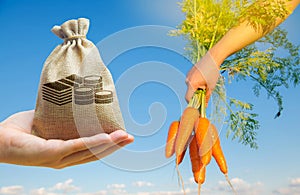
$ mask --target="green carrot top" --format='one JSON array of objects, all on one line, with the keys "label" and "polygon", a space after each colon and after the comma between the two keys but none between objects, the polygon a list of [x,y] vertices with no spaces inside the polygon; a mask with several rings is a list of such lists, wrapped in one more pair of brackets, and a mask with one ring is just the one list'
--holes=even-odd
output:
[{"label": "green carrot top", "polygon": [[205,100],[206,93],[206,89],[202,89],[200,88],[196,90],[193,95],[191,99],[188,104],[188,107],[192,107],[198,109],[200,113],[200,117],[202,117],[206,118],[206,98]]}]

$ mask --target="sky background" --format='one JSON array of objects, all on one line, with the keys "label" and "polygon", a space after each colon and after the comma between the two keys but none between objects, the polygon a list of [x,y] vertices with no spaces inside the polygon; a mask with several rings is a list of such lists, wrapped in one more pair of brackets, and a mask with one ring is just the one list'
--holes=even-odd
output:
[{"label": "sky background", "polygon": [[[184,19],[176,0],[107,0],[91,1],[68,0],[34,1],[0,0],[0,22],[2,27],[0,39],[0,81],[1,85],[0,98],[0,121],[19,111],[34,109],[41,70],[48,55],[62,41],[50,31],[52,26],[62,24],[65,20],[86,17],[90,19],[90,27],[87,37],[97,45],[104,62],[110,70],[115,82],[128,132],[135,135],[136,140],[124,150],[100,161],[78,166],[57,170],[47,168],[16,166],[17,165],[0,164],[0,194],[47,195],[75,194],[82,195],[118,194],[122,195],[181,194],[181,189],[178,185],[174,162],[163,158],[162,150],[164,145],[169,123],[178,119],[185,105],[184,98],[185,91],[184,76],[193,64],[183,57],[185,41],[178,37],[168,37],[167,32],[177,26]],[[251,81],[230,84],[227,88],[227,95],[251,102],[255,105],[255,112],[259,113],[260,128],[257,134],[259,149],[255,150],[225,137],[226,130],[220,126],[222,147],[227,159],[230,177],[239,194],[248,195],[300,195],[300,175],[299,160],[300,138],[299,111],[300,88],[281,89],[284,99],[284,109],[279,119],[273,119],[277,109],[275,102],[267,99],[264,93],[258,98],[253,95],[251,89]],[[213,160],[207,168],[207,178],[203,188],[203,195],[232,194],[216,164]],[[300,12],[299,8],[281,25],[289,32],[288,36],[293,43],[300,44],[300,28],[299,24]],[[185,158],[180,168],[188,192],[193,195],[198,186],[191,181],[192,174],[189,158]],[[123,158],[126,151],[130,151],[130,156]]]}]

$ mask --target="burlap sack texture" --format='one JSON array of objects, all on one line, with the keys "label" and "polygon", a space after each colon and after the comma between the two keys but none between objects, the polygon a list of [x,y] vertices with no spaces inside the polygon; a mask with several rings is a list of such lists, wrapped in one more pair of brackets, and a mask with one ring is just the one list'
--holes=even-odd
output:
[{"label": "burlap sack texture", "polygon": [[89,20],[84,18],[80,18],[77,20],[70,20],[64,23],[60,26],[53,26],[52,32],[65,41],[56,47],[45,61],[40,80],[34,119],[32,133],[46,139],[62,139],[64,140],[93,135],[103,132],[109,133],[121,129],[125,130],[124,124],[120,110],[114,84],[110,73],[104,64],[97,48],[93,43],[86,38],[89,26]]}]

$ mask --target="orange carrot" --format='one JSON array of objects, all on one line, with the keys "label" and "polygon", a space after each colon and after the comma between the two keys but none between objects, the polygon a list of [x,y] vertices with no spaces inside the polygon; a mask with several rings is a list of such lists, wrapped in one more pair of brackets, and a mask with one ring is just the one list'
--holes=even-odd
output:
[{"label": "orange carrot", "polygon": [[189,146],[189,149],[190,157],[192,165],[192,169],[194,177],[195,182],[199,184],[203,184],[205,180],[205,167],[201,161],[200,157],[198,152],[199,150],[197,142],[196,137],[194,137],[191,142]]},{"label": "orange carrot", "polygon": [[[178,130],[179,125],[179,121],[175,121],[173,122],[172,122],[169,128],[169,130],[167,140],[165,151],[165,156],[168,158],[172,156],[175,152],[175,143],[176,137]],[[176,159],[176,164],[179,165],[182,161],[184,157],[186,150],[186,148]]]},{"label": "orange carrot", "polygon": [[228,176],[228,170],[226,160],[221,147],[218,132],[216,128],[212,123],[210,126],[210,127],[212,134],[212,139],[213,143],[212,154],[216,161],[221,171],[225,176],[226,180],[230,186],[234,193],[234,194],[238,194],[237,193],[232,184]]},{"label": "orange carrot", "polygon": [[187,149],[190,143],[194,136],[195,135],[191,135],[187,143],[186,144],[185,148],[183,152],[183,153],[180,154],[176,159],[176,164],[179,165],[182,161],[185,155]]},{"label": "orange carrot", "polygon": [[186,151],[186,149],[178,156],[176,156],[176,168],[178,176],[179,181],[178,179],[178,181],[181,183],[182,189],[185,195],[185,191],[184,182],[179,170],[179,165],[182,161],[185,155]]},{"label": "orange carrot", "polygon": [[210,123],[208,119],[203,117],[200,117],[197,122],[196,125],[196,136],[197,142],[199,149],[199,155],[201,159],[201,161],[205,166],[209,164],[211,160],[212,154],[212,140],[211,131],[209,127],[210,125]]},{"label": "orange carrot", "polygon": [[176,136],[178,131],[179,125],[179,121],[176,121],[172,122],[169,128],[168,134],[167,141],[165,149],[165,154],[166,158],[168,158],[172,156],[175,152],[175,144]]},{"label": "orange carrot", "polygon": [[191,107],[187,107],[184,111],[181,118],[179,126],[179,128],[175,143],[175,150],[177,159],[181,154],[182,154],[186,147],[186,145],[192,133],[195,123],[199,117],[199,113],[198,109]]},{"label": "orange carrot", "polygon": [[184,153],[182,153],[177,157],[176,158],[176,165],[178,165],[183,161],[187,148],[182,152]]},{"label": "orange carrot", "polygon": [[228,170],[225,157],[222,150],[220,143],[220,141],[217,129],[216,128],[213,124],[211,124],[211,128],[213,143],[212,154],[216,161],[220,169],[223,174],[227,174],[228,172]]}]

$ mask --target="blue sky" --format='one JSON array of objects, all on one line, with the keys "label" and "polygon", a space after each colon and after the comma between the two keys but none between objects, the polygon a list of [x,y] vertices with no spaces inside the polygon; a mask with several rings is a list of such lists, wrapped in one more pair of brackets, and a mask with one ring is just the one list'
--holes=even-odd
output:
[{"label": "blue sky", "polygon": [[[0,194],[52,195],[65,194],[95,195],[104,194],[138,195],[151,194],[181,194],[173,164],[163,158],[163,153],[159,153],[165,142],[168,125],[172,121],[178,119],[185,104],[183,97],[185,92],[184,76],[192,65],[183,56],[184,39],[167,36],[167,31],[177,26],[184,17],[181,13],[176,0],[150,0],[70,1],[64,0],[34,1],[0,0],[0,22],[2,26],[0,41],[0,67],[1,81],[0,122],[12,114],[19,111],[34,109],[40,74],[45,60],[55,46],[63,42],[50,31],[53,25],[58,25],[69,19],[84,17],[89,18],[91,24],[87,37],[98,46],[103,60],[111,71],[116,84],[128,132],[136,135],[136,141],[118,154],[111,156],[100,161],[61,170],[0,164]],[[227,86],[227,95],[252,102],[259,117],[261,124],[258,134],[259,150],[254,150],[225,138],[225,130],[221,130],[221,139],[224,152],[226,156],[232,181],[241,194],[288,195],[300,194],[299,142],[300,130],[299,121],[300,97],[299,88],[281,89],[284,96],[284,110],[281,117],[275,120],[273,118],[277,110],[275,103],[263,94],[258,98],[251,93],[251,82],[240,82]],[[229,188],[214,161],[207,168],[207,179],[203,189],[203,195],[230,194]],[[292,16],[282,25],[289,33],[289,38],[296,44],[300,44],[299,34],[300,30],[299,22],[300,12],[299,7]],[[187,157],[180,168],[183,177],[190,194],[194,194],[197,186],[189,180],[192,176],[189,160]],[[127,150],[132,156],[121,158]]]}]

